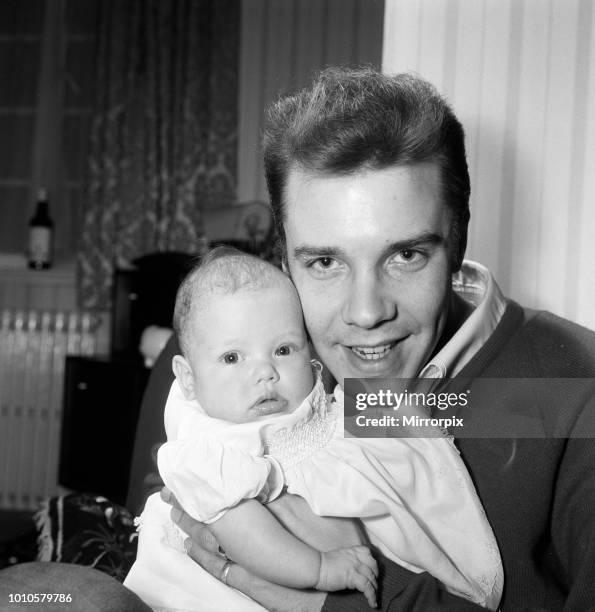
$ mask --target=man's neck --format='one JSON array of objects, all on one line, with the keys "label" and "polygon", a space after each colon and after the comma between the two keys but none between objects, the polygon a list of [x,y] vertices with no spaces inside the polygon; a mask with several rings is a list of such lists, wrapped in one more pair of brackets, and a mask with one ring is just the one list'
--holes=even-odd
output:
[{"label": "man's neck", "polygon": [[448,343],[453,336],[460,328],[473,311],[473,306],[463,299],[453,290],[451,294],[446,324],[439,341],[436,346],[432,354],[432,358]]}]

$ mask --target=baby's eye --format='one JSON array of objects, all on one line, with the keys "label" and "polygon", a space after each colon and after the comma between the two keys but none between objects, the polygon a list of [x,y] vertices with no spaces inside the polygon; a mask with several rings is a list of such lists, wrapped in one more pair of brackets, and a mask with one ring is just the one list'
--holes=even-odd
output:
[{"label": "baby's eye", "polygon": [[229,365],[233,365],[239,362],[240,358],[239,354],[238,353],[234,351],[230,351],[230,352],[224,354],[221,358],[221,359],[224,363]]},{"label": "baby's eye", "polygon": [[293,351],[293,347],[289,345],[281,345],[281,346],[277,348],[275,352],[276,356],[286,356],[290,355]]}]

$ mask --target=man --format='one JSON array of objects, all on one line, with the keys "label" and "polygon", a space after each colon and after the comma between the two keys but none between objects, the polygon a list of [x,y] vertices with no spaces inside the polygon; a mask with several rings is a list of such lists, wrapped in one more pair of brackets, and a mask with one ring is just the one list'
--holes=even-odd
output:
[{"label": "man", "polygon": [[[270,111],[263,145],[267,180],[286,271],[298,289],[311,339],[321,360],[339,382],[348,377],[590,378],[595,375],[595,334],[549,314],[527,311],[503,297],[485,267],[463,263],[468,221],[469,180],[461,124],[430,84],[410,75],[390,77],[371,71],[327,70],[309,88],[281,100]],[[552,393],[550,405],[544,407],[544,423],[562,414],[564,426],[557,439],[461,439],[457,442],[498,540],[506,573],[502,610],[587,610],[595,604],[595,445],[592,439],[579,439],[581,423],[594,411],[593,398]],[[392,610],[462,609],[471,605],[447,594],[431,576],[412,574],[385,560],[381,604]],[[366,609],[359,595],[294,594],[290,601],[282,591],[249,575],[240,567],[225,565],[227,581],[274,609],[340,610]],[[188,534],[189,553],[217,577],[225,562],[207,532],[178,510],[174,515]],[[491,399],[490,408],[495,419],[510,400],[511,389],[504,379]],[[293,506],[288,501],[287,524],[308,510]]]}]

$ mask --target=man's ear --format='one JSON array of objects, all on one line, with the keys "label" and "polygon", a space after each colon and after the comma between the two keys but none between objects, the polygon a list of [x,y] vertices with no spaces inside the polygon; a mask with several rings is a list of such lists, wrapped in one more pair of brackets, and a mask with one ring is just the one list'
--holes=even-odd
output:
[{"label": "man's ear", "polygon": [[181,388],[185,398],[188,400],[192,400],[196,399],[196,393],[193,372],[187,360],[181,355],[175,355],[172,360],[172,370]]}]

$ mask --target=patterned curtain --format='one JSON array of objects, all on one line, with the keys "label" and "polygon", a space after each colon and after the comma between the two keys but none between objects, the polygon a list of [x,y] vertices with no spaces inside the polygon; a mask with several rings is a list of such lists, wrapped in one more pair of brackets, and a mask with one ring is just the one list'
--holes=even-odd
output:
[{"label": "patterned curtain", "polygon": [[86,201],[78,259],[79,303],[86,308],[109,308],[113,269],[144,254],[163,251],[195,252],[202,228],[201,213],[203,209],[230,204],[235,200],[236,168],[239,20],[239,0],[101,0],[100,7],[97,65],[97,103],[92,127]]}]

